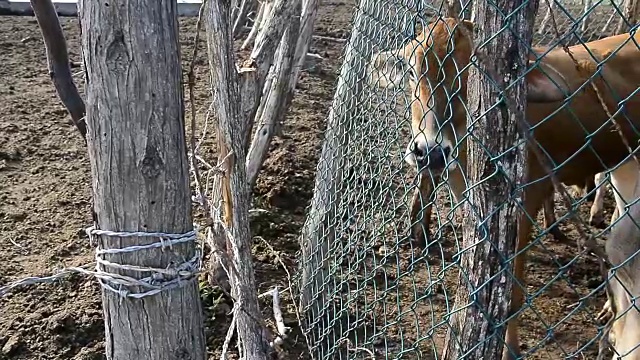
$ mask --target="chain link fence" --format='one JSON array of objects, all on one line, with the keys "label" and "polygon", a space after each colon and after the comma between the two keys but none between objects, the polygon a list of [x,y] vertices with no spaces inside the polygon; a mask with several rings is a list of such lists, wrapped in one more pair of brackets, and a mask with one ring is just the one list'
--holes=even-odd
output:
[{"label": "chain link fence", "polygon": [[[411,113],[424,123],[433,109],[443,109],[436,91],[461,79],[441,71],[446,61],[459,60],[456,40],[447,48],[449,60],[431,56],[427,48],[422,72],[400,60],[398,53],[384,60],[372,60],[379,52],[402,48],[436,20],[447,15],[448,5],[409,0],[361,0],[354,13],[353,25],[326,130],[316,180],[314,196],[301,238],[301,265],[298,278],[302,327],[314,359],[441,359],[457,308],[453,307],[461,277],[469,276],[459,262],[465,251],[462,226],[470,213],[462,211],[467,193],[455,194],[456,178],[445,170],[442,181],[426,172],[421,178],[406,160],[410,153],[417,157]],[[610,318],[598,315],[608,298],[593,240],[597,238],[600,248],[610,230],[587,225],[591,203],[577,195],[558,202],[550,210],[560,216],[558,223],[543,224],[542,212],[527,214],[534,223],[529,244],[520,244],[527,253],[526,280],[510,275],[523,294],[522,305],[509,314],[519,318],[517,341],[522,359],[594,359],[608,354]],[[622,59],[640,60],[640,50],[628,38],[623,52],[612,42],[600,46],[592,59],[573,47],[562,69],[554,65],[544,71],[556,71],[571,96],[552,102],[530,101],[528,105],[545,114],[534,127],[552,138],[540,141],[556,179],[575,186],[579,177],[591,177],[606,169],[620,169],[619,164],[626,162],[626,177],[635,179],[638,170],[627,144],[634,148],[640,137],[636,91],[640,83],[640,71],[630,70],[626,77],[618,71],[628,69],[615,54],[622,53]],[[581,44],[615,34],[624,10],[619,2],[585,0],[581,2],[541,2],[536,17],[532,44],[553,47]],[[626,245],[615,242],[606,249],[611,263],[621,265],[640,245],[632,239],[639,232],[626,216],[612,233]],[[470,120],[480,115],[463,105],[447,108],[433,118],[440,127],[436,138],[447,137],[445,127],[462,111]],[[529,205],[516,193],[526,187],[553,188],[549,173],[516,186],[512,201],[523,209]],[[416,97],[409,90],[424,77],[428,77],[432,102],[415,107]],[[627,328],[618,325],[617,334],[640,333],[639,323],[627,321]],[[559,241],[549,235],[549,226],[556,226],[570,241]],[[475,20],[471,2],[462,5],[461,18]],[[626,265],[626,279],[614,284],[633,284],[633,265]],[[616,208],[613,198],[609,193],[604,205],[608,214]],[[456,133],[458,146],[474,134]],[[495,328],[503,327],[508,319],[489,319]],[[377,61],[385,71],[372,76],[372,66]],[[617,342],[628,352],[635,347],[626,340]],[[443,156],[455,158],[467,150],[461,148]],[[430,198],[416,189],[434,187]],[[620,296],[610,309],[620,315]],[[592,71],[586,78],[596,80],[581,82],[583,71]],[[628,203],[636,192],[620,194]],[[541,126],[546,121],[555,121],[557,128]],[[513,258],[505,257],[504,267],[512,266]],[[610,67],[596,66],[612,58]],[[430,229],[420,227],[428,216]],[[622,32],[635,31],[627,22]],[[496,162],[505,154],[491,154]],[[470,68],[458,63],[460,73]],[[434,162],[431,153],[422,155]],[[610,286],[614,293],[622,287]],[[578,123],[590,117],[590,123]],[[564,193],[565,185],[556,188]]]},{"label": "chain link fence", "polygon": [[[628,23],[620,22],[630,16],[625,15],[625,4],[619,0],[601,1],[583,0],[581,1],[542,1],[536,22],[536,36],[533,45],[556,45],[558,32],[562,37],[567,36],[566,42],[571,45],[595,40],[624,31],[629,31],[631,27]],[[552,17],[552,13],[555,18],[555,25]]]}]

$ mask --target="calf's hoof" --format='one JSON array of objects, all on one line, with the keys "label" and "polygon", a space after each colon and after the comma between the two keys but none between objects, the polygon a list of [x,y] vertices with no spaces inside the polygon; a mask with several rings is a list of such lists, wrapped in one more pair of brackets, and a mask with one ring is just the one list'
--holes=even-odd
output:
[{"label": "calf's hoof", "polygon": [[549,233],[557,242],[566,243],[570,242],[570,240],[565,234],[565,233],[556,226],[555,226],[550,229]]},{"label": "calf's hoof", "polygon": [[611,308],[610,300],[607,300],[603,306],[602,310],[598,313],[596,320],[601,325],[608,323],[610,319],[614,317],[615,314],[613,312]]},{"label": "calf's hoof", "polygon": [[505,349],[503,353],[502,360],[518,360],[522,358],[521,355],[520,350],[518,349],[514,349],[508,350],[510,349]]},{"label": "calf's hoof", "polygon": [[427,246],[428,242],[428,239],[430,236],[428,229],[424,229],[422,225],[417,225],[412,228],[412,230],[410,235],[411,241],[411,242],[414,246],[423,248]]},{"label": "calf's hoof", "polygon": [[604,221],[604,216],[600,215],[598,216],[591,216],[589,222],[590,225],[600,229],[602,229],[606,228],[605,219]]}]

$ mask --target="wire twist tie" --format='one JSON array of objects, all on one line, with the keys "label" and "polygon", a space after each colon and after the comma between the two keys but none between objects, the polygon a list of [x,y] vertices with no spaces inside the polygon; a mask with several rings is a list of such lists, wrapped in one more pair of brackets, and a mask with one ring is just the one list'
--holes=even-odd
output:
[{"label": "wire twist tie", "polygon": [[[165,269],[118,263],[104,259],[104,255],[131,253],[143,250],[173,248],[173,245],[181,244],[197,240],[197,231],[193,230],[182,234],[173,234],[158,232],[120,232],[96,229],[95,227],[89,227],[85,231],[88,235],[91,244],[96,244],[97,248],[95,255],[96,264],[95,271],[90,274],[97,278],[102,288],[118,294],[122,297],[141,298],[154,295],[164,291],[181,287],[194,280],[199,272],[201,261],[200,251],[196,250],[196,254],[190,259],[184,259],[181,264],[170,263]],[[103,249],[97,240],[96,236],[104,236],[125,238],[138,237],[157,237],[159,241],[144,245],[136,245],[120,248]],[[128,276],[110,272],[113,269],[142,273],[151,273],[149,276],[139,279]],[[131,287],[138,287],[140,291],[134,291]]]}]

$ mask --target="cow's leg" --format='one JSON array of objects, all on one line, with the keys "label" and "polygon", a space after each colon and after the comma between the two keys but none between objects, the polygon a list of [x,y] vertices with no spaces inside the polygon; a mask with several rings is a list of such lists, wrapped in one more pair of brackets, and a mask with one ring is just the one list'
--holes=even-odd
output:
[{"label": "cow's leg", "polygon": [[[430,234],[429,229],[433,204],[433,202],[431,198],[434,192],[434,188],[430,174],[419,174],[419,183],[414,192],[411,202],[410,209],[411,239],[419,246],[424,246],[428,243],[427,239]],[[440,179],[434,176],[434,180],[438,181]],[[422,217],[418,219],[420,212],[422,212]]]},{"label": "cow's leg", "polygon": [[460,167],[456,167],[455,169],[449,171],[447,175],[447,181],[450,187],[451,193],[452,206],[451,221],[454,222],[455,218],[453,215],[457,212],[461,212],[461,206],[460,202],[463,197],[463,193],[466,189],[466,181],[464,176],[460,169]]},{"label": "cow's leg", "polygon": [[524,193],[524,209],[528,215],[524,214],[519,214],[518,221],[518,232],[516,248],[516,255],[514,259],[513,272],[514,278],[509,316],[512,316],[508,323],[505,339],[505,349],[503,353],[503,360],[512,360],[520,357],[520,348],[518,330],[518,321],[519,313],[524,302],[524,294],[526,287],[525,275],[526,251],[528,245],[530,241],[531,231],[533,224],[529,219],[529,216],[535,221],[536,216],[546,199],[550,198],[553,192],[553,185],[548,181],[540,181],[525,188]]},{"label": "cow's leg", "polygon": [[610,224],[612,224],[616,221],[619,216],[620,212],[618,207],[616,205],[616,208],[615,208],[610,221]]},{"label": "cow's leg", "polygon": [[598,188],[597,188],[592,206],[591,205],[589,224],[596,227],[601,228],[605,228],[604,213],[604,198],[606,194],[607,187],[604,183],[606,173],[602,172],[595,175],[595,183]]},{"label": "cow's leg", "polygon": [[[412,224],[415,223],[412,227],[411,237],[415,241],[417,245],[426,245],[430,233],[429,229],[430,227],[432,210],[435,199],[431,199],[434,193],[434,188],[441,182],[446,181],[450,187],[451,193],[451,218],[449,220],[452,226],[456,225],[454,213],[460,211],[458,205],[463,196],[462,194],[466,187],[466,183],[463,175],[458,166],[457,168],[449,171],[446,177],[427,174],[420,174],[419,186],[414,191],[410,212],[410,219]],[[420,211],[422,211],[422,217],[417,222]]]},{"label": "cow's leg", "polygon": [[584,187],[583,189],[582,196],[586,196],[586,200],[591,202],[595,200],[595,194],[593,191],[596,187],[596,181],[595,177],[589,176],[585,181]]},{"label": "cow's leg", "polygon": [[551,234],[556,241],[563,242],[567,242],[570,240],[559,227],[556,223],[557,219],[555,216],[554,202],[554,194],[553,191],[548,198],[544,200],[543,205],[543,215],[544,217],[543,226],[545,229],[549,229],[549,234]]},{"label": "cow's leg", "polygon": [[554,205],[555,196],[552,194],[549,198],[545,199],[543,205],[543,213],[544,217],[543,222],[543,226],[545,229],[548,228],[553,225],[556,221]]}]

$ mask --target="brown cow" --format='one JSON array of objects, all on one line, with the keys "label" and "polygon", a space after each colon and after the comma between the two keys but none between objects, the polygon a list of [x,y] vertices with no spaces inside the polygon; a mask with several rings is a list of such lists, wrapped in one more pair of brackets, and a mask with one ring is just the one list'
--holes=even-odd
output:
[{"label": "brown cow", "polygon": [[[596,93],[590,85],[576,91],[592,77],[607,105],[615,113],[619,100],[632,96],[640,84],[640,52],[628,33],[587,43],[587,47],[601,59],[609,58],[597,75],[596,62],[583,45],[573,46],[570,50],[579,63],[578,67],[564,49],[555,49],[543,55],[538,65],[526,75],[528,90],[527,122],[534,129],[533,136],[555,164],[563,164],[556,171],[557,179],[569,186],[580,186],[586,179],[626,161],[625,165],[612,172],[612,182],[622,195],[615,195],[619,210],[624,199],[633,199],[638,172],[638,165],[632,160],[618,133],[612,130],[612,123],[599,101]],[[459,69],[466,69],[471,55],[473,23],[466,21],[459,23],[450,18],[437,20],[429,25],[423,33],[400,49],[385,52],[411,70],[410,87],[413,138],[407,146],[405,161],[422,170],[424,176],[428,170],[438,176],[446,172],[457,203],[465,188],[465,177],[461,170],[466,168],[466,141],[456,141],[466,131],[467,117],[465,108],[467,88],[468,72],[459,73]],[[511,310],[513,316],[509,322],[505,340],[508,350],[504,352],[503,360],[519,357],[518,315],[524,302],[524,293],[520,283],[525,284],[525,250],[530,241],[532,223],[527,215],[518,217],[518,237],[513,271],[516,278],[512,291]],[[533,151],[529,151],[526,166],[526,186],[523,196],[524,210],[533,217],[553,194],[553,184]],[[640,139],[640,133],[634,130],[640,127],[640,99],[634,95],[626,101],[625,110],[616,114],[616,119],[629,143],[636,144]],[[421,187],[428,192],[429,182],[425,180]],[[544,54],[544,49],[536,48],[536,54]],[[450,101],[446,94],[457,94]],[[617,94],[610,93],[609,85]],[[439,84],[434,89],[429,84]],[[530,65],[536,65],[532,57]],[[566,98],[576,92],[570,100]],[[640,40],[639,32],[635,40]],[[381,63],[380,58],[373,63]]]}]

